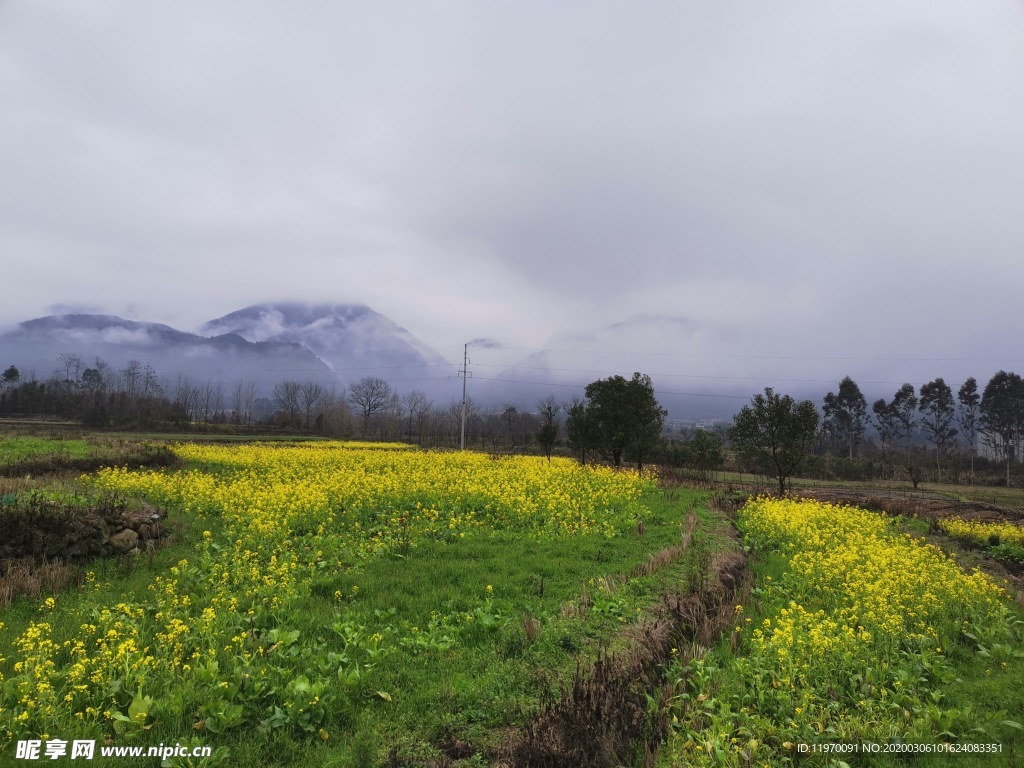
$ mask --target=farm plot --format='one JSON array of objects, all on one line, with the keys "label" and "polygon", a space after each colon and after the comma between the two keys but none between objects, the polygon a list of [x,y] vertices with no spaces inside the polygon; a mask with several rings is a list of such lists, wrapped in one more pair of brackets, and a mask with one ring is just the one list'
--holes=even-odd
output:
[{"label": "farm plot", "polygon": [[949,517],[938,520],[937,527],[948,535],[982,549],[992,557],[1024,564],[1024,527],[1006,521],[994,522],[967,520],[957,517]]},{"label": "farm plot", "polygon": [[909,754],[883,750],[906,747],[943,763],[954,758],[942,749],[964,749],[955,764],[969,765],[989,748],[1010,756],[1020,749],[1022,698],[1017,677],[1024,650],[1021,618],[998,585],[982,572],[966,573],[940,550],[893,531],[891,519],[865,510],[806,500],[757,498],[739,512],[745,542],[763,557],[760,583],[751,606],[736,606],[735,640],[675,671],[677,692],[672,709],[676,732],[662,756],[662,765],[782,765],[897,764]]},{"label": "farm plot", "polygon": [[90,574],[84,590],[31,605],[22,600],[0,625],[0,671],[0,754],[9,754],[14,739],[77,737],[122,744],[199,743],[216,745],[216,765],[251,764],[339,765],[374,764],[385,757],[404,765],[444,758],[474,762],[499,748],[503,730],[520,724],[538,711],[538,695],[593,655],[660,594],[665,579],[680,580],[684,563],[667,563],[662,571],[624,583],[609,577],[630,572],[657,550],[678,541],[680,516],[655,496],[653,478],[560,460],[426,452],[390,445],[314,443],[286,446],[176,446],[175,452],[190,468],[175,472],[105,469],[84,481],[98,490],[140,496],[167,509],[193,532],[194,546],[169,569],[128,585]]}]

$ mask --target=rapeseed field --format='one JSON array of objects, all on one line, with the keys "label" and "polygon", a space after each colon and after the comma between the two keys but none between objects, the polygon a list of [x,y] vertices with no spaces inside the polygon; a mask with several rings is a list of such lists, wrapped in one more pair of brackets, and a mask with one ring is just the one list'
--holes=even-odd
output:
[{"label": "rapeseed field", "polygon": [[[1002,589],[981,571],[967,573],[937,548],[895,532],[886,516],[856,508],[790,498],[758,498],[747,503],[738,516],[745,543],[763,559],[763,579],[755,593],[755,608],[737,606],[732,649],[698,659],[678,671],[679,692],[674,709],[676,734],[664,756],[663,765],[778,765],[805,760],[821,766],[870,759],[854,749],[897,741],[931,745],[979,740],[994,743],[1021,727],[996,700],[973,709],[947,704],[959,683],[956,659],[998,649],[986,674],[1012,676],[1011,663],[1022,655],[1021,623]],[[811,753],[811,744],[841,745],[847,752]]]},{"label": "rapeseed field", "polygon": [[[373,669],[389,656],[440,653],[503,624],[491,584],[448,612],[436,611],[415,625],[388,611],[356,615],[350,608],[365,597],[341,578],[385,556],[399,564],[419,547],[509,535],[543,544],[565,540],[610,540],[637,527],[649,512],[640,498],[656,484],[650,475],[579,465],[570,460],[424,452],[401,445],[316,442],[290,445],[174,446],[189,468],[178,471],[103,470],[81,480],[92,491],[148,499],[198,529],[193,550],[133,593],[116,594],[108,581],[91,571],[80,593],[46,598],[20,631],[0,630],[0,754],[8,754],[13,739],[73,737],[143,744],[151,732],[213,737],[232,730],[303,735],[325,743],[370,700],[385,704],[398,692],[373,691]],[[332,614],[310,628],[302,612],[313,598],[327,600]],[[323,595],[325,583],[338,586]]]}]

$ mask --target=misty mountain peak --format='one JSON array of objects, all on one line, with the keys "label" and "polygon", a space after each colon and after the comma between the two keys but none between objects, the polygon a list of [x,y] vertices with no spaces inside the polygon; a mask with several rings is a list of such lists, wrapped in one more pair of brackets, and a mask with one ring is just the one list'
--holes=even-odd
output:
[{"label": "misty mountain peak", "polygon": [[163,324],[128,320],[114,315],[90,314],[62,314],[41,317],[26,321],[20,324],[20,328],[31,331],[79,330],[103,330],[111,328],[122,328],[134,331],[142,330],[149,331],[178,333],[172,327]]},{"label": "misty mountain peak", "polygon": [[449,364],[440,355],[384,315],[363,304],[336,303],[308,304],[297,302],[272,302],[253,305],[208,322],[200,328],[203,334],[234,333],[252,342],[290,342],[304,345],[346,380],[367,376],[417,378],[439,375]]},{"label": "misty mountain peak", "polygon": [[208,322],[202,326],[201,333],[208,334],[236,333],[251,341],[280,340],[281,336],[306,329],[345,328],[353,323],[370,319],[388,322],[387,318],[361,304],[321,304],[311,305],[300,302],[273,302],[252,305]]}]

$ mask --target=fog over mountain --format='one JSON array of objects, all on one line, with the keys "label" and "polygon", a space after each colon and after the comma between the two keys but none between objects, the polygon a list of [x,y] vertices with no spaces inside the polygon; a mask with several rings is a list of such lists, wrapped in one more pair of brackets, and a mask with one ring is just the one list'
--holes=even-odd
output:
[{"label": "fog over mountain", "polygon": [[94,367],[98,357],[117,372],[133,360],[153,366],[165,387],[172,387],[179,376],[198,382],[221,382],[227,386],[241,380],[254,382],[263,393],[269,393],[279,380],[300,372],[303,379],[333,386],[338,384],[329,367],[302,344],[281,342],[251,342],[236,334],[223,334],[207,337],[181,331],[162,324],[128,320],[111,315],[65,314],[29,320],[0,333],[0,362],[3,366],[16,365],[25,380],[32,378],[46,380],[61,366],[59,357],[63,354],[79,355],[85,367]]},{"label": "fog over mountain", "polygon": [[253,305],[205,323],[200,330],[205,336],[232,333],[252,342],[278,342],[300,344],[310,350],[335,373],[340,382],[348,384],[367,376],[384,378],[401,390],[416,388],[436,394],[442,389],[451,390],[451,379],[455,376],[456,368],[410,333],[383,315],[362,304],[329,304],[307,305],[296,301]]},{"label": "fog over mountain", "polygon": [[135,321],[104,314],[68,313],[29,320],[0,332],[0,366],[16,365],[26,378],[46,379],[63,367],[58,358],[66,353],[79,356],[85,368],[94,366],[97,357],[117,371],[133,360],[152,366],[166,387],[171,388],[179,376],[198,382],[219,382],[229,387],[239,381],[252,381],[265,396],[282,380],[314,381],[340,392],[348,385],[368,375],[388,380],[396,390],[421,389],[432,397],[447,399],[458,394],[455,367],[404,329],[365,305],[347,304],[308,305],[293,301],[250,306],[204,324],[199,334],[184,332],[163,324]]},{"label": "fog over mountain", "polygon": [[[998,368],[1000,361],[956,356],[889,358],[849,355],[810,355],[797,357],[780,354],[772,342],[770,323],[750,332],[730,323],[699,322],[683,314],[641,313],[591,330],[555,334],[542,349],[517,348],[494,338],[480,338],[468,343],[468,397],[485,409],[510,403],[531,411],[539,400],[553,394],[562,403],[582,395],[586,383],[613,375],[631,376],[635,371],[651,375],[657,395],[673,419],[727,419],[766,386],[820,404],[825,391],[835,390],[842,376],[852,375],[868,399],[890,398],[904,380],[919,386],[940,375],[955,389],[971,375],[983,385]],[[400,394],[418,388],[439,406],[462,399],[461,358],[451,363],[409,331],[362,303],[330,303],[273,302],[252,305],[204,323],[196,334],[162,324],[129,320],[106,314],[70,313],[29,320],[0,332],[0,368],[14,363],[26,377],[48,378],[61,367],[61,354],[77,354],[88,368],[100,357],[118,371],[134,360],[153,366],[167,388],[183,375],[195,383],[220,382],[228,389],[240,381],[253,382],[264,396],[281,380],[314,381],[338,391],[366,376],[384,378]]]},{"label": "fog over mountain", "polygon": [[[0,252],[4,288],[0,327],[43,315],[103,314],[212,334],[236,329],[250,342],[301,341],[346,383],[368,366],[391,365],[396,384],[438,388],[438,402],[461,396],[459,379],[428,381],[442,363],[395,328],[332,306],[368,304],[457,366],[469,340],[472,397],[533,401],[536,380],[566,393],[597,376],[649,371],[670,409],[708,408],[769,386],[817,398],[850,374],[870,397],[890,396],[902,384],[1024,370],[1016,334],[1024,269],[1024,4],[1016,0],[868,0],[854,3],[664,0],[635,4],[618,2],[288,3],[155,3],[13,0],[0,4]],[[284,297],[310,303],[308,318],[276,303]],[[366,355],[355,339],[371,339],[386,359]],[[333,328],[353,328],[354,337],[333,337]]]}]

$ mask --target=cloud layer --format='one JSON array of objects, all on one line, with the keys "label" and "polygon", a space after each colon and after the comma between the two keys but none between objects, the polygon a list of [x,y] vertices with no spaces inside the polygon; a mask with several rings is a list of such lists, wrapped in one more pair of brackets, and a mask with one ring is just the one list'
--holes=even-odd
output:
[{"label": "cloud layer", "polygon": [[[916,0],[829,5],[802,0],[626,4],[605,2],[487,4],[198,2],[166,4],[11,0],[0,9],[0,243],[7,294],[0,308],[0,326],[46,313],[50,305],[87,306],[187,327],[257,301],[364,302],[454,360],[465,340],[482,337],[534,348],[643,315],[686,318],[686,326],[661,323],[655,336],[674,373],[805,377],[956,378],[968,368],[980,378],[1024,363],[1004,337],[1018,322],[1019,285],[1024,284],[1024,143],[1024,11],[1018,2],[935,3]],[[970,358],[961,367],[935,359]]]}]

